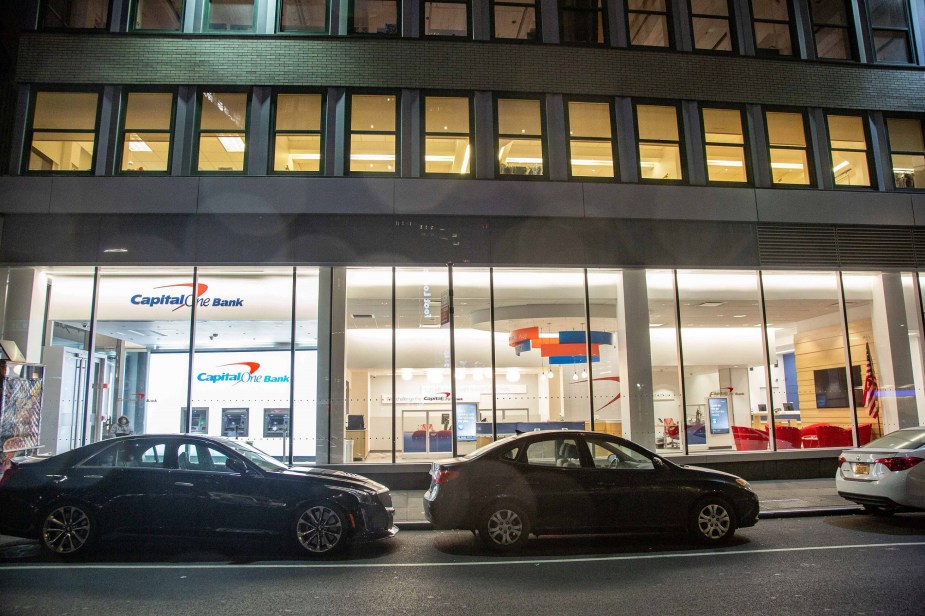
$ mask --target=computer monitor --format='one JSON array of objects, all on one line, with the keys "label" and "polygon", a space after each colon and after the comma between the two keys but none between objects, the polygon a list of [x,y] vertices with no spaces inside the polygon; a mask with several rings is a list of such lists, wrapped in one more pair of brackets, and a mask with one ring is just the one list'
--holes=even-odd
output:
[{"label": "computer monitor", "polygon": [[347,430],[365,430],[365,417],[362,415],[347,415]]},{"label": "computer monitor", "polygon": [[783,410],[786,411],[790,412],[794,411],[794,406],[792,402],[784,402],[783,405]]}]

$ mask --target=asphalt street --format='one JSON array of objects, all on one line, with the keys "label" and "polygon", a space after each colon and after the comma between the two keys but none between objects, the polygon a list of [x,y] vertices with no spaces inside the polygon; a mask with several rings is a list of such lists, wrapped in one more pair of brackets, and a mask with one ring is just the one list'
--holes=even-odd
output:
[{"label": "asphalt street", "polygon": [[500,556],[485,551],[468,532],[403,531],[394,539],[356,547],[337,557],[320,560],[297,559],[274,543],[238,544],[171,542],[109,542],[90,556],[71,563],[45,556],[35,544],[12,546],[0,551],[0,614],[14,616],[97,614],[151,616],[291,614],[333,615],[356,614],[468,615],[483,614],[711,614],[920,614],[925,599],[925,514],[908,514],[885,518],[851,515],[763,520],[754,528],[742,529],[729,547],[704,549],[675,536],[553,537],[535,539],[518,555]]}]

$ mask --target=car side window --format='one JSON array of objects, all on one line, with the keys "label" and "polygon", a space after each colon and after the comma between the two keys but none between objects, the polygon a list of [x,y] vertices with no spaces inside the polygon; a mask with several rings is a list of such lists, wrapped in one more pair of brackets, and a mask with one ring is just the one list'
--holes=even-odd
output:
[{"label": "car side window", "polygon": [[516,459],[520,450],[520,446],[515,446],[500,455],[499,458],[503,460],[510,460],[512,461]]},{"label": "car side window", "polygon": [[580,456],[577,441],[573,438],[557,438],[555,439],[547,439],[533,442],[527,445],[525,453],[525,462],[532,465],[571,468],[581,467]]},{"label": "car side window", "polygon": [[189,470],[213,472],[231,472],[226,466],[227,455],[223,452],[217,449],[201,443],[183,443],[179,445],[177,460],[177,465],[180,470]]},{"label": "car side window", "polygon": [[638,452],[617,442],[591,437],[586,437],[585,441],[596,468],[631,470],[654,470],[654,465],[652,461]]},{"label": "car side window", "polygon": [[164,468],[165,462],[166,444],[162,442],[140,441],[123,441],[106,449],[84,462],[81,466],[120,468]]}]

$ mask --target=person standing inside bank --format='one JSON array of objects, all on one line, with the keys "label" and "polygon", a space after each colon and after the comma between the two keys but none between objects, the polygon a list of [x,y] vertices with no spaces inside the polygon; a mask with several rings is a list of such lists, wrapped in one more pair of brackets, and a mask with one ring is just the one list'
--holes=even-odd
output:
[{"label": "person standing inside bank", "polygon": [[133,432],[128,418],[124,415],[119,417],[117,421],[110,427],[110,436],[125,436],[133,434]]}]

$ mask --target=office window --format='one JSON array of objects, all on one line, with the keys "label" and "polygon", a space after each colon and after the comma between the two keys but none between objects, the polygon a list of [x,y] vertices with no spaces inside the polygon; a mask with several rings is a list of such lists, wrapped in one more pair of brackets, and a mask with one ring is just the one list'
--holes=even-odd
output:
[{"label": "office window", "polygon": [[536,0],[504,0],[494,2],[494,38],[501,39],[537,40],[538,9]]},{"label": "office window", "polygon": [[44,0],[42,23],[45,28],[92,29],[104,29],[108,27],[109,11],[109,0]]},{"label": "office window", "polygon": [[807,143],[803,113],[789,112],[767,111],[765,115],[769,147],[771,174],[773,183],[787,185],[809,185],[811,181]]},{"label": "office window", "polygon": [[397,119],[397,96],[390,94],[351,94],[350,99],[350,138],[349,169],[350,173],[396,173]]},{"label": "office window", "polygon": [[605,20],[603,6],[603,0],[559,0],[561,43],[603,44],[605,40]]},{"label": "office window", "polygon": [[245,168],[247,115],[249,99],[248,94],[206,91],[201,93],[198,138],[198,170],[208,172],[243,172]]},{"label": "office window", "polygon": [[310,172],[317,173],[321,171],[322,151],[322,136],[321,132],[323,103],[322,94],[287,94],[279,93],[276,97],[274,131],[274,141],[273,172]]},{"label": "office window", "polygon": [[92,171],[97,134],[98,94],[94,92],[38,92],[35,99],[27,166],[27,171],[78,172]]},{"label": "office window", "polygon": [[464,97],[425,96],[424,105],[425,114],[424,123],[425,128],[424,167],[425,174],[451,174],[456,175],[469,174],[471,165],[471,139],[470,98]]},{"label": "office window", "polygon": [[909,14],[906,0],[868,0],[867,5],[876,62],[907,63],[913,63]]},{"label": "office window", "polygon": [[468,0],[444,0],[439,2],[424,0],[423,26],[422,30],[425,36],[467,37],[469,33],[469,4]]},{"label": "office window", "polygon": [[542,123],[543,108],[540,99],[528,99],[498,98],[497,103],[497,127],[499,174],[518,176],[541,176],[545,175],[544,162],[544,149]]},{"label": "office window", "polygon": [[626,0],[627,23],[630,46],[670,47],[668,0]]},{"label": "office window", "polygon": [[131,30],[174,31],[182,30],[184,0],[135,0],[131,24]]},{"label": "office window", "polygon": [[694,48],[701,50],[732,52],[733,48],[731,25],[731,13],[728,0],[690,0],[691,18],[691,24],[693,35]]},{"label": "office window", "polygon": [[742,117],[742,112],[736,109],[702,108],[702,114],[707,170],[707,178],[709,182],[731,182],[744,183],[749,182]]},{"label": "office window", "polygon": [[789,0],[751,0],[756,49],[757,55],[784,56],[793,56],[792,39],[792,28],[790,16]]},{"label": "office window", "polygon": [[855,186],[871,186],[871,180],[869,175],[868,156],[865,130],[862,116],[828,114],[827,118],[834,176],[836,185]]},{"label": "office window", "polygon": [[567,106],[568,117],[570,170],[572,177],[614,177],[614,152],[612,136],[612,116],[610,104],[602,102],[587,102],[569,101]]},{"label": "office window", "polygon": [[207,24],[207,31],[248,32],[254,30],[256,13],[255,8],[255,0],[206,0]]},{"label": "office window", "polygon": [[850,28],[850,13],[845,0],[813,0],[810,5],[814,39],[817,57],[825,59],[853,59],[852,43]]},{"label": "office window", "polygon": [[636,104],[636,115],[641,179],[654,180],[683,180],[678,108],[670,105],[652,105]]},{"label": "office window", "polygon": [[923,127],[922,120],[911,118],[887,117],[887,123],[894,184],[896,188],[925,188],[925,140],[923,140]]},{"label": "office window", "polygon": [[350,16],[349,34],[372,34],[396,36],[400,34],[399,17],[399,3],[395,0],[353,0]]},{"label": "office window", "polygon": [[173,93],[131,92],[126,95],[122,137],[122,145],[120,171],[125,172],[147,173],[168,171],[171,151],[171,135],[174,101]]},{"label": "office window", "polygon": [[306,34],[324,34],[327,30],[327,14],[328,0],[282,0],[279,30],[281,32],[292,32]]}]

